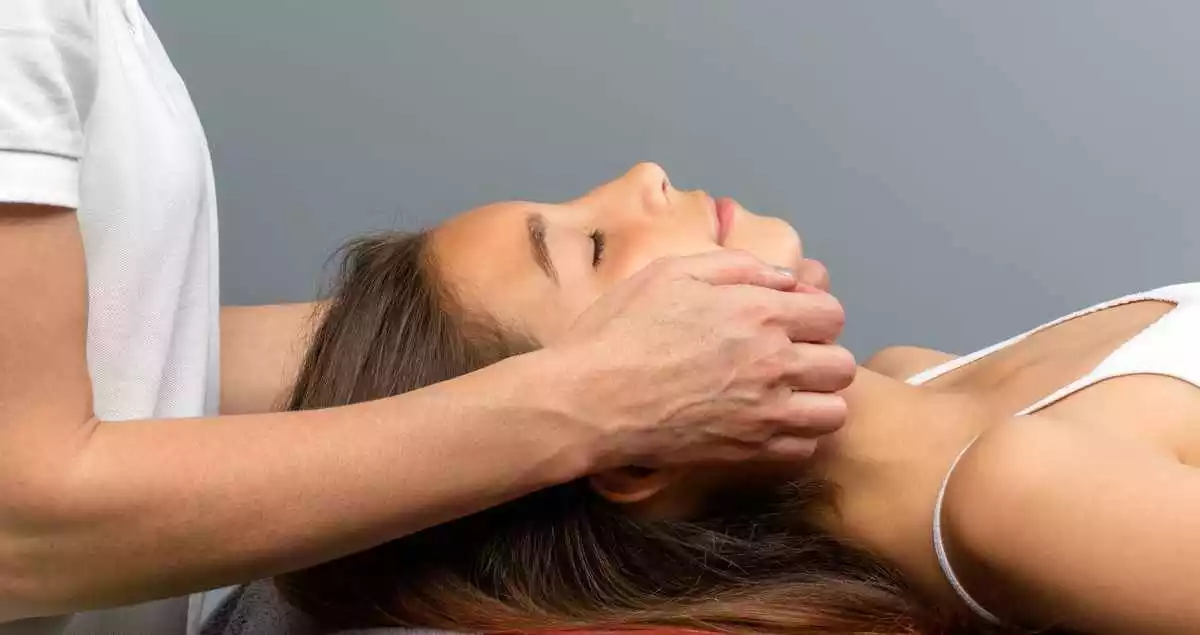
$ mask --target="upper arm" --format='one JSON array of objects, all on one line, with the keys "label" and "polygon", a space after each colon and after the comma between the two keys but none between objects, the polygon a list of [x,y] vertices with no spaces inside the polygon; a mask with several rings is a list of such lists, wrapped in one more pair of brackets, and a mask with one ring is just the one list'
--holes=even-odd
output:
[{"label": "upper arm", "polygon": [[965,585],[989,608],[1021,607],[1019,618],[1052,622],[1095,633],[1176,633],[1193,631],[1200,621],[1200,471],[1151,451],[1133,447],[1105,434],[1040,417],[1009,423],[982,438],[961,463],[947,491],[945,518],[953,561],[966,565]]},{"label": "upper arm", "polygon": [[24,491],[32,474],[56,469],[52,451],[65,450],[82,425],[92,418],[90,381],[86,361],[87,292],[82,242],[75,214],[69,209],[0,203],[0,291],[3,295],[0,313],[0,448],[22,448],[22,452],[6,452],[0,466],[0,498],[21,493],[5,489],[6,484],[21,483]]},{"label": "upper arm", "polygon": [[912,346],[893,346],[882,349],[869,358],[863,365],[866,369],[897,379],[905,379],[923,371],[955,359],[954,355],[931,349]]},{"label": "upper arm", "polygon": [[[74,209],[79,207],[80,160],[84,150],[84,129],[97,84],[92,0],[3,0],[0,4],[0,160],[0,448],[22,448],[22,452],[7,452],[0,464],[0,489],[13,482],[28,482],[33,470],[54,470],[50,449],[61,450],[70,440],[55,435],[72,435],[91,417],[91,389],[86,360],[87,289],[82,240]],[[0,492],[0,500],[27,490],[24,486],[17,492]]]}]

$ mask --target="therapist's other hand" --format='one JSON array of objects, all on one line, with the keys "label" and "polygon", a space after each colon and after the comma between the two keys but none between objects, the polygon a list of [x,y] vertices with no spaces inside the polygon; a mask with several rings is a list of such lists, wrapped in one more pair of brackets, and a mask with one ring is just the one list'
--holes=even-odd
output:
[{"label": "therapist's other hand", "polygon": [[820,437],[838,430],[846,418],[846,403],[837,392],[849,386],[856,372],[855,360],[848,351],[834,344],[843,329],[844,312],[839,302],[825,291],[829,277],[821,264],[807,260],[791,273],[774,268],[744,252],[723,251],[660,260],[614,288],[580,316],[556,351],[566,355],[570,371],[565,378],[568,416],[592,432],[593,470],[628,465],[657,466],[681,463],[808,458]]}]

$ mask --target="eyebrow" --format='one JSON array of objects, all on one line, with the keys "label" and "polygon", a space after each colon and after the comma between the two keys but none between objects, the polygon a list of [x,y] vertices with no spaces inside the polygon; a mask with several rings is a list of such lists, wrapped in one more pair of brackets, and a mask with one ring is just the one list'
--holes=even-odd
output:
[{"label": "eyebrow", "polygon": [[533,258],[541,269],[556,285],[559,281],[558,273],[550,256],[546,240],[546,230],[545,217],[535,212],[528,215],[526,221],[527,230]]}]

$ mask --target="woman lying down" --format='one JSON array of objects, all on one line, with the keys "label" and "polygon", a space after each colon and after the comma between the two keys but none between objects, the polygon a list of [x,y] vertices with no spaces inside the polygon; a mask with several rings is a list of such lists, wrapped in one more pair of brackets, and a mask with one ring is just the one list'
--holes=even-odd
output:
[{"label": "woman lying down", "polygon": [[[1200,296],[1200,284],[1165,287],[1099,304],[963,358],[912,347],[887,348],[867,363],[847,393],[850,418],[809,463],[657,470],[632,466],[552,488],[488,511],[274,581],[291,603],[330,627],[407,626],[471,632],[664,625],[737,633],[805,634],[1004,633],[1053,627],[1092,634],[1200,633]],[[366,238],[350,247],[337,293],[320,325],[289,404],[292,409],[322,408],[388,396],[461,374],[560,336],[578,313],[607,288],[656,258],[722,248],[746,250],[784,267],[802,257],[798,234],[781,220],[754,215],[732,201],[673,187],[660,167],[645,165],[566,204],[499,203],[468,212],[427,233]]]}]

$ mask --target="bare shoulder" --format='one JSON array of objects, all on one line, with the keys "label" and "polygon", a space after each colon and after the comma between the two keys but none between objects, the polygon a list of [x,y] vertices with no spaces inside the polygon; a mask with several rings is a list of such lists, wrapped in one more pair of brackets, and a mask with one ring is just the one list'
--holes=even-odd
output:
[{"label": "bare shoulder", "polygon": [[905,379],[930,368],[957,359],[954,355],[932,349],[913,346],[891,346],[880,350],[870,357],[863,365],[866,369],[897,379]]},{"label": "bare shoulder", "polygon": [[1148,472],[1170,471],[1189,476],[1200,474],[1146,445],[1136,445],[1101,428],[1048,415],[1039,414],[1013,418],[990,429],[963,456],[947,488],[947,507],[954,525],[965,530],[967,535],[990,538],[984,544],[993,544],[993,538],[1007,540],[1031,523],[1043,520],[1062,520],[1056,516],[1069,506],[1090,507],[1102,494],[1126,490],[1128,483],[1139,480]]},{"label": "bare shoulder", "polygon": [[[964,584],[983,604],[1011,619],[1057,621],[1092,633],[1142,632],[1146,624],[1180,624],[1178,615],[1187,615],[1193,626],[1200,617],[1200,610],[1187,594],[1200,592],[1200,547],[1194,537],[1200,529],[1200,473],[1154,451],[1131,447],[1125,440],[1083,424],[1040,416],[1017,418],[986,433],[965,454],[947,488],[943,518],[947,541],[956,570],[962,569]],[[1166,594],[1154,590],[1179,589]]]},{"label": "bare shoulder", "polygon": [[980,437],[964,455],[947,486],[946,497],[947,521],[967,535],[975,536],[979,532],[1005,534],[1027,518],[1015,519],[1009,511],[1028,510],[1042,506],[1049,495],[1062,496],[1051,487],[1064,485],[1079,455],[1092,442],[1068,423],[1038,418],[1016,418],[997,425]]}]

